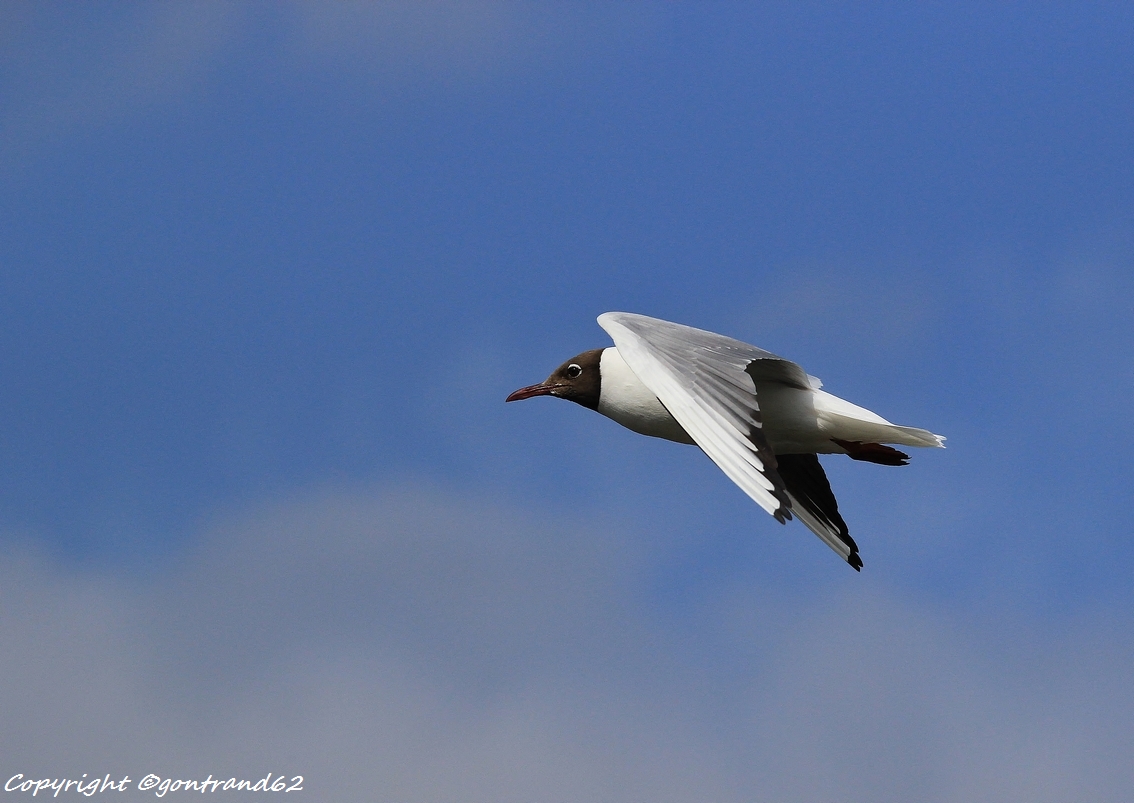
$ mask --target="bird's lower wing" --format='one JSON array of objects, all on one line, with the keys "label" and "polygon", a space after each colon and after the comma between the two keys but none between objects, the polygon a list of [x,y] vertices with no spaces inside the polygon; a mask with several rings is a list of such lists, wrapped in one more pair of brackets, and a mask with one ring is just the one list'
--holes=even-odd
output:
[{"label": "bird's lower wing", "polygon": [[785,454],[777,456],[778,470],[792,504],[792,512],[810,529],[855,569],[860,570],[863,564],[854,541],[844,520],[838,510],[838,505],[816,454]]}]

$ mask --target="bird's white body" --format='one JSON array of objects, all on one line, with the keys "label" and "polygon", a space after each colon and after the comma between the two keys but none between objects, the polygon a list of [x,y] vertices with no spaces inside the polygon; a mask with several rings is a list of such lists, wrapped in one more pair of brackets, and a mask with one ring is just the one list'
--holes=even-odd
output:
[{"label": "bird's white body", "polygon": [[[846,451],[832,440],[894,443],[912,446],[938,446],[941,442],[934,437],[929,441],[923,431],[895,425],[875,413],[820,389],[818,380],[811,378],[813,387],[805,390],[775,382],[758,383],[758,392],[764,437],[775,454],[838,454]],[[657,397],[628,365],[615,346],[603,350],[600,363],[602,381],[598,412],[637,433],[688,444],[696,443]]]}]

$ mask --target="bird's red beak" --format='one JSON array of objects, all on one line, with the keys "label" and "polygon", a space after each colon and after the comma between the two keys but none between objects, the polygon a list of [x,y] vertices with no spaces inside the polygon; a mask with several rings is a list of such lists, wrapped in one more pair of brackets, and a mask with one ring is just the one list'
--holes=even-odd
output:
[{"label": "bird's red beak", "polygon": [[544,382],[522,388],[515,391],[508,396],[505,401],[508,402],[516,401],[544,395],[550,395],[560,386]]}]

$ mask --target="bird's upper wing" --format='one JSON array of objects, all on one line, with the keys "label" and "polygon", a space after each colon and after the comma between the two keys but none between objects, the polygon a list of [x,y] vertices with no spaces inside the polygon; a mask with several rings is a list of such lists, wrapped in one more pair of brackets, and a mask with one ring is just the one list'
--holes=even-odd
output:
[{"label": "bird's upper wing", "polygon": [[755,380],[780,382],[805,389],[812,388],[807,375],[798,365],[745,343],[713,333],[636,314],[609,312],[598,317],[598,322],[613,339],[622,358],[708,456],[755,502],[782,522],[791,517],[790,504],[783,481],[776,470],[776,459],[764,437]]}]

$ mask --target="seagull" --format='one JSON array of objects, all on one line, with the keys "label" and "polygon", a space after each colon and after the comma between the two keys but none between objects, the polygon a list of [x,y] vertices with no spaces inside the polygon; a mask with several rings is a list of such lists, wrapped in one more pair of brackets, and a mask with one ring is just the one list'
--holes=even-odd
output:
[{"label": "seagull", "polygon": [[633,313],[607,312],[596,319],[616,346],[586,351],[563,363],[543,382],[513,391],[506,403],[544,395],[569,400],[596,411],[636,433],[697,446],[739,487],[782,525],[795,516],[856,570],[863,564],[817,455],[846,453],[851,459],[892,466],[907,465],[910,456],[886,444],[943,448],[945,438],[923,429],[894,425],[877,414],[823,391],[821,381],[793,362],[746,343],[707,331]]}]

